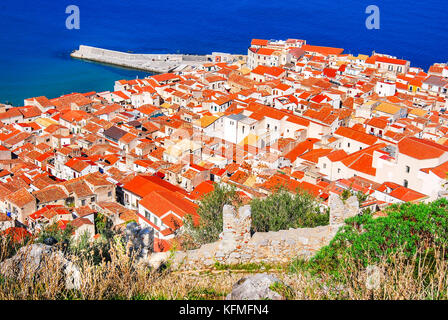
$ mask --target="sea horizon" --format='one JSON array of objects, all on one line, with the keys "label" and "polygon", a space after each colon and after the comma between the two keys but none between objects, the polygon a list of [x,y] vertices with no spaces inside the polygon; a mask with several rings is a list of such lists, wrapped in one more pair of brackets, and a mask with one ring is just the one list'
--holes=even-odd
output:
[{"label": "sea horizon", "polygon": [[[65,27],[66,7],[72,3],[65,1],[33,5],[27,0],[18,0],[13,3],[0,4],[3,17],[0,27],[8,32],[0,33],[0,42],[3,48],[0,52],[0,103],[10,102],[17,106],[23,105],[23,99],[42,95],[52,98],[75,92],[102,91],[113,90],[114,80],[140,78],[151,74],[149,73],[72,59],[69,54],[81,45],[89,45],[119,51],[139,53],[163,53],[208,54],[215,51],[246,55],[251,38],[278,39],[297,38],[306,40],[310,44],[344,48],[346,53],[370,55],[374,51],[391,55],[411,61],[411,66],[420,67],[426,71],[432,63],[448,61],[448,52],[440,49],[448,46],[448,27],[445,22],[446,10],[443,1],[435,0],[410,5],[406,2],[378,1],[374,3],[381,9],[381,24],[379,30],[368,30],[365,26],[366,8],[371,2],[349,0],[336,3],[320,0],[311,3],[300,1],[285,1],[277,3],[250,0],[226,3],[209,2],[206,7],[202,1],[174,1],[162,3],[139,1],[128,4],[114,0],[89,2],[80,0],[75,3],[80,9],[80,30],[69,30]],[[103,15],[97,15],[103,6],[108,6]]]}]

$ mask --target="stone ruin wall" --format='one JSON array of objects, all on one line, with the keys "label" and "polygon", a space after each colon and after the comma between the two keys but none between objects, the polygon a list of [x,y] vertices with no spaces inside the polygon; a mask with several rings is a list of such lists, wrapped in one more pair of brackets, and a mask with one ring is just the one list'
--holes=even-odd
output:
[{"label": "stone ruin wall", "polygon": [[225,206],[223,212],[223,230],[219,241],[201,246],[199,249],[169,253],[157,253],[150,255],[150,264],[154,266],[169,259],[174,269],[188,270],[209,268],[217,262],[226,265],[252,263],[263,263],[277,264],[286,263],[299,256],[306,259],[311,257],[321,248],[329,243],[346,218],[359,214],[359,205],[356,197],[349,198],[345,203],[336,195],[332,194],[329,199],[330,215],[330,225],[311,228],[304,228],[284,230],[276,232],[257,232],[251,236],[251,209],[249,205],[241,207],[237,212],[233,206]]}]

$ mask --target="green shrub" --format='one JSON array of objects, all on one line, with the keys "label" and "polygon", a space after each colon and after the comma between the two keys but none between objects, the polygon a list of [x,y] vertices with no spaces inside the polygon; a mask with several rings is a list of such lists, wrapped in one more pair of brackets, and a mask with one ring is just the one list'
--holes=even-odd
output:
[{"label": "green shrub", "polygon": [[292,228],[297,228],[314,227],[322,225],[327,225],[329,222],[329,216],[328,212],[322,213],[320,209],[319,204],[314,197],[307,193],[299,190],[294,194],[280,187],[278,190],[264,199],[255,198],[251,201],[252,217],[252,228],[254,232],[263,232],[285,230]]},{"label": "green shrub", "polygon": [[61,229],[57,224],[46,225],[40,232],[36,240],[36,242],[40,243],[44,243],[45,239],[52,237],[57,240],[58,243],[65,243],[70,244],[72,239],[72,233],[74,229],[70,224],[66,225],[65,229]]},{"label": "green shrub", "polygon": [[237,192],[235,188],[223,186],[216,184],[214,191],[204,196],[199,205],[197,212],[199,216],[199,226],[194,226],[192,216],[186,216],[185,228],[189,237],[187,241],[183,243],[183,247],[195,247],[203,244],[217,241],[223,228],[223,224],[222,213],[224,205],[231,204],[237,205],[241,203]]},{"label": "green shrub", "polygon": [[323,247],[308,263],[298,260],[293,262],[292,269],[297,270],[305,268],[315,273],[329,273],[337,276],[341,270],[348,267],[347,261],[356,268],[364,268],[368,265],[393,256],[399,253],[409,260],[419,253],[427,264],[434,260],[432,256],[435,249],[444,249],[448,242],[448,200],[442,199],[429,204],[414,204],[408,203],[390,206],[387,210],[388,216],[374,219],[371,215],[367,214],[350,218],[345,221],[346,225],[341,228],[328,246]]},{"label": "green shrub", "polygon": [[[322,213],[319,206],[319,203],[314,197],[307,193],[299,190],[294,194],[282,188],[280,188],[265,199],[254,198],[250,203],[252,211],[252,232],[261,232],[285,230],[292,228],[312,227],[329,224],[329,216],[328,212]],[[183,238],[182,247],[188,249],[200,246],[200,245],[217,241],[223,229],[222,211],[225,204],[232,204],[236,206],[241,204],[236,188],[216,185],[214,191],[206,195],[200,203],[198,210],[200,221],[199,226],[194,226],[193,221],[191,217],[187,217],[185,223],[185,233]]]}]

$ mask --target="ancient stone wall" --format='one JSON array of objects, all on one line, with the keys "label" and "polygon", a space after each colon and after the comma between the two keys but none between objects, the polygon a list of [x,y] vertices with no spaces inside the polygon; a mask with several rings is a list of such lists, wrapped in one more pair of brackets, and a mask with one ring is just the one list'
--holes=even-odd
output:
[{"label": "ancient stone wall", "polygon": [[343,224],[345,219],[355,216],[359,213],[359,204],[358,200],[356,196],[352,196],[344,202],[342,200],[338,195],[332,193],[329,198],[328,203],[330,210],[330,225],[339,226]]},{"label": "ancient stone wall", "polygon": [[319,249],[328,244],[343,224],[344,220],[359,213],[359,205],[356,197],[349,198],[345,203],[336,195],[332,195],[329,200],[330,214],[330,225],[313,228],[304,228],[285,230],[274,232],[258,232],[251,236],[250,230],[251,224],[251,206],[242,206],[237,212],[233,206],[225,206],[223,212],[223,231],[218,242],[204,245],[198,249],[184,252],[166,253],[157,253],[152,255],[149,260],[150,265],[155,266],[169,257],[171,265],[174,269],[201,269],[210,267],[217,263],[228,265],[252,263],[268,263],[273,264],[286,263],[299,256],[306,259],[314,255]]}]

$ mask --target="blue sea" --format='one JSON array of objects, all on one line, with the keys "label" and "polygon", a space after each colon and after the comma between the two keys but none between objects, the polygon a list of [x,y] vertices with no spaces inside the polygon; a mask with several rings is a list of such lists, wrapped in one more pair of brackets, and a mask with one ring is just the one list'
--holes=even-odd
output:
[{"label": "blue sea", "polygon": [[[112,90],[115,80],[145,77],[147,73],[70,59],[69,54],[81,44],[142,53],[189,53],[205,54],[214,51],[237,53],[246,53],[251,38],[278,39],[297,38],[306,39],[310,44],[342,47],[349,53],[371,54],[373,50],[412,60],[412,65],[426,69],[434,62],[448,62],[448,7],[445,0],[410,1],[318,0],[271,1],[259,0],[198,1],[106,0],[57,0],[52,1],[2,0],[0,7],[0,102],[11,102],[16,105],[22,105],[24,98],[43,95],[52,98],[66,93]],[[380,30],[369,30],[365,27],[366,7],[372,4],[380,8]],[[69,30],[65,28],[66,8],[70,5],[77,5],[80,10],[80,30]]]}]

